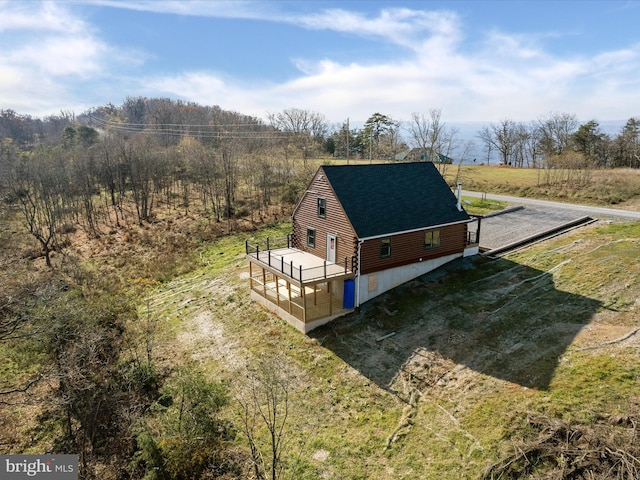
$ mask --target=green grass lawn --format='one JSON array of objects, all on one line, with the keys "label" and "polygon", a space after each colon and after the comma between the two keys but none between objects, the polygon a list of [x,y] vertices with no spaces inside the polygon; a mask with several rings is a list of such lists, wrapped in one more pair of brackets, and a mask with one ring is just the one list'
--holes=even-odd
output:
[{"label": "green grass lawn", "polygon": [[[359,312],[306,336],[249,301],[244,243],[246,235],[233,235],[202,249],[200,268],[157,288],[151,297],[168,299],[152,307],[152,314],[164,319],[162,328],[168,330],[156,352],[164,362],[194,362],[214,379],[222,379],[233,391],[247,364],[262,355],[283,355],[296,377],[288,435],[292,446],[290,460],[300,452],[297,479],[417,479],[477,479],[486,467],[509,451],[526,426],[526,416],[533,413],[578,422],[589,422],[623,412],[636,397],[640,372],[636,348],[623,344],[584,350],[589,341],[598,342],[584,333],[586,327],[615,336],[629,328],[636,298],[640,298],[640,270],[628,267],[630,258],[640,258],[638,224],[617,224],[581,230],[515,253],[498,262],[465,263],[399,289],[367,305]],[[291,226],[284,224],[259,231],[251,239],[284,236]],[[520,368],[513,366],[509,356],[535,359]],[[522,335],[535,343],[509,344],[512,335]],[[557,343],[569,333],[577,336],[576,343]],[[397,334],[378,343],[376,338],[393,330]],[[542,369],[545,382],[536,379],[535,369]]]}]

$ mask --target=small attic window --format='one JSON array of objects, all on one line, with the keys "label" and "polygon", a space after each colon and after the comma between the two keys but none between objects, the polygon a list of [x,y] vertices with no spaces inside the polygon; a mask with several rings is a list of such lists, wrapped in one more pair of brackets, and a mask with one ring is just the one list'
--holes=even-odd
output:
[{"label": "small attic window", "polygon": [[320,218],[326,218],[326,199],[324,198],[318,198],[317,201],[317,216]]}]

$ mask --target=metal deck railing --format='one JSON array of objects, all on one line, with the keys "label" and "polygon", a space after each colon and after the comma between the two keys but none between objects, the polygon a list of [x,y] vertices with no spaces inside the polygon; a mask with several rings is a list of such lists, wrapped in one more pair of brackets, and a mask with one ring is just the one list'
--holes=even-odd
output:
[{"label": "metal deck railing", "polygon": [[292,248],[291,234],[286,237],[278,238],[268,238],[262,242],[252,243],[246,242],[246,254],[291,278],[302,283],[330,278],[350,274],[355,270],[355,256],[349,258],[345,257],[343,261],[334,263],[324,260],[322,265],[310,267],[306,267],[301,264],[295,266],[293,262],[286,262],[284,255],[279,255],[277,250],[290,249]]}]

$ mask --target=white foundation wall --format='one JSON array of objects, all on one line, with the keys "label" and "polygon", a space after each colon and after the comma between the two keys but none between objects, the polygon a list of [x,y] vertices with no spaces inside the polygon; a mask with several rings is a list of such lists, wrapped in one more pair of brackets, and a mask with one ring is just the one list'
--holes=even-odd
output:
[{"label": "white foundation wall", "polygon": [[463,252],[451,255],[417,263],[360,276],[356,280],[356,305],[358,306],[367,301],[400,285],[427,273],[455,259],[463,256]]}]

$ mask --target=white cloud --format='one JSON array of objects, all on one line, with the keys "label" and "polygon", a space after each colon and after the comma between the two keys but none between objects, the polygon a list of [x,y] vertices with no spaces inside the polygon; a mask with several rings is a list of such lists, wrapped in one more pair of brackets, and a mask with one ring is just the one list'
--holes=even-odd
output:
[{"label": "white cloud", "polygon": [[426,47],[425,42],[435,38],[440,46],[458,41],[459,30],[459,18],[453,11],[430,11],[401,8],[382,9],[377,16],[368,16],[362,13],[341,9],[327,9],[315,14],[289,13],[277,2],[230,0],[207,1],[199,0],[184,0],[162,1],[136,0],[124,2],[116,0],[92,0],[89,4],[141,11],[169,14],[218,18],[249,19],[291,24],[307,29],[335,31],[360,36],[380,38],[412,50]]},{"label": "white cloud", "polygon": [[[439,107],[447,121],[497,121],[504,118],[532,120],[553,110],[574,113],[581,119],[606,115],[603,120],[637,115],[640,105],[640,45],[633,45],[613,51],[567,56],[554,54],[543,40],[558,41],[558,34],[541,33],[534,35],[507,34],[495,28],[476,38],[471,49],[464,44],[465,26],[456,12],[398,8],[388,8],[369,15],[344,9],[295,14],[279,10],[282,4],[267,2],[211,1],[87,1],[85,5],[97,5],[181,15],[252,19],[296,25],[302,29],[323,30],[367,38],[401,48],[404,54],[394,59],[340,62],[333,58],[314,59],[298,58],[293,60],[299,71],[298,76],[276,84],[266,79],[251,83],[224,73],[203,70],[181,71],[161,76],[134,77],[130,65],[138,66],[144,62],[146,54],[133,50],[122,51],[106,43],[89,23],[69,9],[69,3],[0,2],[0,33],[25,32],[21,45],[0,49],[0,104],[27,113],[50,112],[87,102],[86,89],[105,92],[105,101],[116,101],[128,95],[170,96],[204,104],[211,104],[263,117],[266,112],[292,107],[311,109],[322,113],[332,121],[364,120],[376,110],[400,120],[409,119],[412,112],[425,112]],[[119,70],[122,75],[117,78],[110,72]]]},{"label": "white cloud", "polygon": [[98,37],[93,26],[68,9],[69,4],[50,2],[0,2],[0,42],[0,105],[4,108],[11,108],[19,112],[40,116],[57,113],[62,109],[89,109],[87,93],[109,87],[111,70],[120,64],[139,65],[143,55],[134,51],[119,51],[108,45]]},{"label": "white cloud", "polygon": [[37,3],[38,9],[34,10],[34,2],[20,2],[0,1],[0,32],[16,30],[29,30],[37,32],[56,32],[63,33],[68,35],[84,31],[89,27],[82,19],[69,13],[68,10],[53,2]]},{"label": "white cloud", "polygon": [[327,10],[318,14],[290,18],[289,22],[309,28],[338,31],[360,36],[380,37],[395,44],[403,46],[411,50],[420,50],[436,42],[440,48],[453,44],[459,39],[460,33],[457,14],[450,12],[441,12],[414,10],[406,9],[383,9],[378,16],[372,18],[361,13],[337,9]]},{"label": "white cloud", "polygon": [[6,57],[8,62],[45,75],[60,76],[74,75],[83,76],[99,73],[102,67],[101,63],[109,50],[105,44],[91,37],[69,36],[65,35],[54,37],[45,37],[36,42],[32,42],[14,51]]},{"label": "white cloud", "polygon": [[275,20],[281,19],[281,14],[276,13],[270,2],[262,1],[231,0],[129,0],[125,2],[118,0],[85,0],[86,4],[146,12],[191,16],[238,19]]}]

